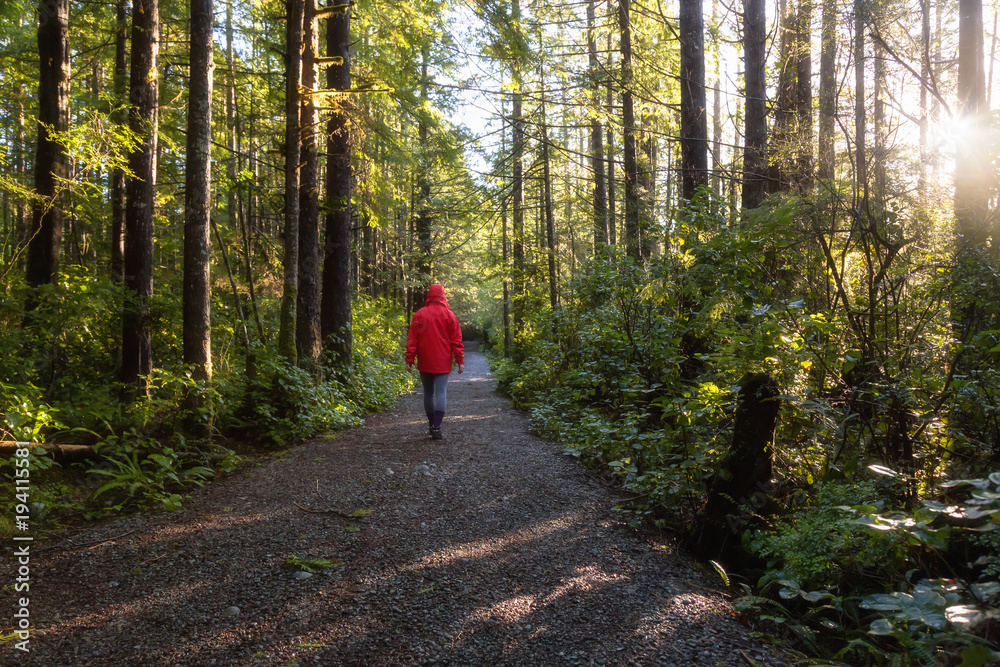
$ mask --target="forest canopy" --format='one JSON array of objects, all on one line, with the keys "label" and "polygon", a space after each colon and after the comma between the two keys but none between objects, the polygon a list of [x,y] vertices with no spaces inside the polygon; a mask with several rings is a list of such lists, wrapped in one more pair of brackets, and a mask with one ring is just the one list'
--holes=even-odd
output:
[{"label": "forest canopy", "polygon": [[483,340],[503,389],[531,414],[534,427],[632,495],[620,509],[636,522],[677,533],[718,568],[746,611],[804,653],[854,664],[984,664],[997,659],[1000,415],[1000,231],[996,217],[1000,134],[993,109],[998,5],[980,0],[712,0],[537,2],[287,2],[13,0],[0,5],[0,380],[4,441],[75,446],[99,485],[72,478],[68,450],[36,448],[37,465],[49,470],[45,502],[89,517],[151,504],[179,510],[184,490],[234,466],[241,448],[275,446],[356,423],[409,387],[399,346],[408,320],[431,283],[443,283],[469,337]]}]

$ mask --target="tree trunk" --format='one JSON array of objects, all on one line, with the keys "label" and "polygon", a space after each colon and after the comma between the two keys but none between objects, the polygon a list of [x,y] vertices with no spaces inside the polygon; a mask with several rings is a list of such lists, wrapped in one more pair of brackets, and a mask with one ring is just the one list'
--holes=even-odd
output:
[{"label": "tree trunk", "polygon": [[551,178],[550,151],[544,96],[545,80],[540,71],[539,79],[541,88],[540,113],[540,128],[542,155],[543,179],[543,208],[545,223],[545,247],[547,258],[549,286],[550,306],[553,313],[556,311],[558,295],[556,269],[556,254],[555,231],[552,188]]},{"label": "tree trunk", "polygon": [[866,63],[864,34],[865,26],[865,0],[854,0],[854,30],[855,94],[855,198],[862,201],[856,203],[855,207],[858,211],[867,209],[868,193],[867,181],[866,118],[865,89],[865,67]]},{"label": "tree trunk", "polygon": [[593,176],[593,193],[594,237],[595,253],[604,252],[600,249],[608,243],[608,231],[607,198],[605,177],[603,147],[603,132],[601,123],[597,116],[600,108],[600,71],[597,54],[595,30],[596,10],[596,0],[588,0],[587,11],[587,33],[589,74],[591,79],[593,111],[594,115],[590,122],[590,151]]},{"label": "tree trunk", "polygon": [[[128,20],[126,0],[116,0],[115,57],[113,79],[113,89],[114,93],[112,119],[116,125],[125,126],[127,122],[128,83],[127,44]],[[116,281],[122,281],[124,256],[123,233],[125,218],[125,170],[116,166],[111,172],[110,198],[112,211],[110,268],[112,279]]]},{"label": "tree trunk", "polygon": [[681,137],[681,196],[688,201],[693,199],[698,189],[708,185],[708,152],[705,74],[703,8],[702,0],[680,0],[679,28],[680,32]]},{"label": "tree trunk", "polygon": [[744,0],[744,55],[745,77],[745,115],[742,204],[742,208],[751,209],[760,206],[767,195],[767,160],[766,153],[767,135],[765,61],[766,55],[765,46],[766,20],[764,0]]},{"label": "tree trunk", "polygon": [[[615,176],[615,149],[613,125],[609,121],[607,129],[607,191],[608,213],[608,241],[611,246],[615,246],[617,242],[616,189]],[[606,79],[606,111],[608,119],[614,117],[614,77],[610,75],[614,70],[614,50],[612,46],[612,31],[608,29],[606,39],[606,47],[607,57],[606,70],[609,74]],[[612,4],[615,0],[608,0],[608,16],[613,15]]]},{"label": "tree trunk", "polygon": [[[522,86],[521,55],[518,51],[512,65],[513,91],[512,100],[512,238],[513,273],[512,319],[515,340],[524,323],[525,269],[524,224],[524,190],[523,167],[524,141],[524,119],[522,115]],[[519,0],[512,0],[511,16],[515,29],[519,31],[520,13]],[[514,349],[515,357],[518,353],[516,344]]]},{"label": "tree trunk", "polygon": [[987,239],[988,167],[983,149],[986,139],[985,79],[983,64],[983,41],[982,0],[959,0],[958,100],[957,111],[958,121],[967,128],[957,142],[955,164],[955,217],[961,251],[984,245]]},{"label": "tree trunk", "polygon": [[186,146],[183,304],[183,347],[185,364],[193,366],[193,378],[199,380],[210,380],[212,375],[210,307],[211,303],[210,258],[212,100],[213,78],[213,0],[191,0],[190,43],[190,74]]},{"label": "tree trunk", "polygon": [[706,505],[699,518],[700,532],[695,548],[700,555],[716,558],[740,545],[740,535],[747,527],[741,519],[742,507],[749,506],[761,511],[763,506],[755,497],[770,480],[772,473],[772,457],[771,444],[780,407],[778,386],[767,374],[747,374],[742,378],[734,420],[734,436],[729,451],[720,465],[719,470],[710,480]]},{"label": "tree trunk", "polygon": [[[352,344],[351,327],[351,205],[352,183],[350,130],[350,104],[345,98],[330,115],[327,126],[326,220],[322,295],[321,302],[321,333],[324,347],[333,353],[335,367],[346,370],[350,365]],[[327,85],[331,90],[348,91],[351,87],[350,28],[350,9],[347,7],[327,18],[327,57],[341,57],[341,64],[331,64],[327,71]]]},{"label": "tree trunk", "polygon": [[137,388],[148,396],[148,376],[152,369],[151,350],[151,322],[149,304],[153,286],[154,218],[158,128],[158,79],[159,23],[158,0],[134,0],[132,15],[129,125],[139,142],[129,156],[128,165],[133,176],[126,183],[126,212],[124,234],[124,284],[126,291],[123,320],[121,380],[124,384],[122,398],[126,403],[133,398]]},{"label": "tree trunk", "polygon": [[301,110],[302,146],[299,194],[300,202],[299,235],[299,284],[297,305],[296,344],[299,364],[319,379],[321,350],[320,303],[320,246],[318,160],[316,122],[316,110],[313,97],[307,93],[316,90],[316,75],[315,0],[304,0],[304,51],[302,67],[302,85],[307,94],[303,97]]},{"label": "tree trunk", "polygon": [[[67,178],[68,160],[64,146],[53,138],[51,134],[66,131],[68,122],[68,97],[70,78],[68,31],[69,0],[41,0],[39,4],[39,20],[37,34],[39,61],[39,93],[38,128],[35,170],[35,191],[37,198],[32,205],[32,220],[27,252],[26,281],[31,288],[54,282],[58,268],[63,221],[63,206],[60,179]],[[28,310],[34,308],[34,297],[29,297]]]},{"label": "tree trunk", "polygon": [[418,113],[418,134],[420,161],[417,183],[419,202],[417,209],[416,230],[418,249],[418,280],[424,291],[431,284],[433,267],[432,256],[432,213],[430,207],[430,158],[428,118],[426,112],[428,101],[428,85],[429,45],[425,44],[422,49],[421,72],[421,109]]},{"label": "tree trunk", "polygon": [[813,119],[812,112],[813,102],[811,36],[812,16],[812,0],[800,0],[799,4],[796,31],[797,127],[796,137],[798,146],[796,172],[796,183],[800,188],[807,189],[812,185],[813,156],[812,152],[813,130]]},{"label": "tree trunk", "polygon": [[300,119],[301,103],[299,91],[302,67],[303,0],[286,0],[286,97],[285,101],[286,123],[285,132],[284,225],[283,289],[278,347],[280,353],[291,365],[297,362],[296,339],[297,309],[299,282],[298,268],[300,203],[299,198],[299,189],[301,154],[301,128]]},{"label": "tree trunk", "polygon": [[788,6],[788,0],[779,0],[779,73],[774,125],[771,137],[768,190],[771,194],[788,190],[791,180],[790,158],[794,153],[794,120],[796,116],[797,93],[796,19],[794,12]]},{"label": "tree trunk", "polygon": [[837,50],[837,21],[835,0],[823,0],[823,8],[821,34],[821,58],[820,67],[818,165],[817,175],[822,180],[830,180],[835,178],[835,130],[837,110],[836,56]]},{"label": "tree trunk", "polygon": [[931,37],[930,30],[930,8],[931,0],[921,0],[921,77],[923,82],[920,89],[919,160],[918,191],[921,196],[925,196],[927,191],[928,135],[929,125],[928,92],[927,87],[931,77],[930,48]]},{"label": "tree trunk", "polygon": [[624,141],[624,176],[625,198],[624,235],[627,255],[637,261],[641,261],[640,216],[640,206],[638,188],[637,129],[635,123],[634,103],[632,87],[633,83],[630,11],[629,0],[618,0],[618,10],[622,75],[622,110]]}]

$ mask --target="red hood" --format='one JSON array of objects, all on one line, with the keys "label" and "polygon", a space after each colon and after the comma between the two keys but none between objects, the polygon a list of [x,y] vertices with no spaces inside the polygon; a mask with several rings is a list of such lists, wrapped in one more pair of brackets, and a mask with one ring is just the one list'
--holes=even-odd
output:
[{"label": "red hood", "polygon": [[450,308],[447,302],[443,286],[439,284],[434,284],[429,287],[425,305],[429,305],[433,303],[437,303]]}]

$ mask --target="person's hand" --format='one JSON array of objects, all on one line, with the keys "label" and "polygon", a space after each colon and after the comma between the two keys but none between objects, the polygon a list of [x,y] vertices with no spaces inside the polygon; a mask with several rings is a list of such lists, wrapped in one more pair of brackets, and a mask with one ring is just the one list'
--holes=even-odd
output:
[{"label": "person's hand", "polygon": [[406,365],[407,371],[408,373],[412,373],[412,369],[413,365],[412,363],[407,363]]},{"label": "person's hand", "polygon": [[458,367],[458,373],[461,374],[464,372],[464,364],[459,364]]}]

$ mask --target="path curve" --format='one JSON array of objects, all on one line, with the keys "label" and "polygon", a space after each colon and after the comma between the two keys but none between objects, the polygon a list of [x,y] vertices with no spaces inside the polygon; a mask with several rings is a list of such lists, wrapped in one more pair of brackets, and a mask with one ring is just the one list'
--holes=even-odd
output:
[{"label": "path curve", "polygon": [[[611,509],[620,497],[589,477],[577,460],[561,455],[558,447],[530,435],[527,417],[494,392],[495,384],[483,354],[469,350],[465,375],[452,374],[443,442],[428,439],[419,392],[410,392],[391,411],[370,417],[364,426],[312,441],[195,492],[180,514],[151,513],[90,526],[67,542],[34,545],[30,610],[36,632],[25,655],[8,644],[0,648],[1,664],[82,667],[86,665],[525,665],[781,665],[785,664],[736,620],[716,578],[698,572],[673,544],[643,537]],[[340,565],[297,580],[284,564],[289,555],[337,561]],[[332,507],[352,517],[303,511],[295,504],[312,509]]]}]

